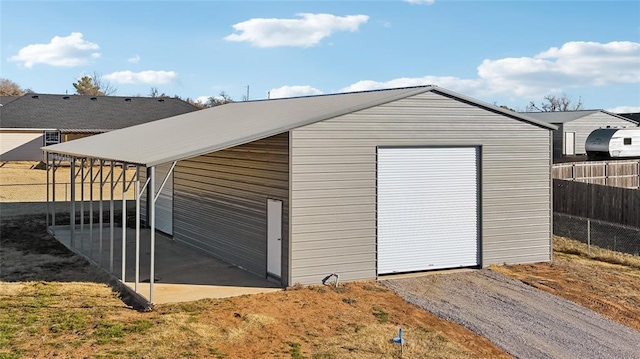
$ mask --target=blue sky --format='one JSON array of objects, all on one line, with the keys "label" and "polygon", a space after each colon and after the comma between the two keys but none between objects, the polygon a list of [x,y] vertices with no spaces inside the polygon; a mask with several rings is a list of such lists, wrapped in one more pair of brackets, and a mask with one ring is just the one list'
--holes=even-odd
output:
[{"label": "blue sky", "polygon": [[488,102],[524,110],[530,101],[540,102],[546,94],[565,93],[576,102],[581,99],[586,108],[599,108],[622,112],[640,112],[640,1],[449,1],[445,0],[325,1],[2,1],[0,5],[1,35],[0,76],[41,93],[74,93],[72,83],[85,74],[99,73],[115,87],[119,96],[147,96],[153,86],[163,93],[196,99],[216,96],[223,90],[235,100],[241,100],[249,87],[251,99],[282,97],[430,84],[434,84]]}]

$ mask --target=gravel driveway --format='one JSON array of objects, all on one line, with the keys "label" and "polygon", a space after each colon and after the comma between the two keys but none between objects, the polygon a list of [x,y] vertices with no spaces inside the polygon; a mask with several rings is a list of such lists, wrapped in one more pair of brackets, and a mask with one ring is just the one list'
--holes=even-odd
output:
[{"label": "gravel driveway", "polygon": [[397,293],[406,300],[443,318],[460,324],[476,333],[485,337],[507,352],[519,358],[590,358],[599,359],[640,358],[640,333],[603,317],[574,303],[528,286],[521,282],[488,270],[435,274],[411,278],[382,280],[383,284]]}]

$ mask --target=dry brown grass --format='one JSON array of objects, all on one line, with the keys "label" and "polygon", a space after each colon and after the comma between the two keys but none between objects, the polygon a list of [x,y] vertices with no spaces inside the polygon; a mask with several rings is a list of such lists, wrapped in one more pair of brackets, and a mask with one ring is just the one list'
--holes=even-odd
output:
[{"label": "dry brown grass", "polygon": [[127,307],[105,283],[105,278],[86,262],[74,256],[44,231],[44,224],[34,218],[2,222],[0,242],[0,325],[0,358],[62,358],[81,357],[104,358],[282,358],[398,358],[399,347],[391,341],[401,326],[407,339],[403,358],[443,358],[510,357],[485,339],[457,325],[438,318],[408,303],[376,282],[347,283],[337,288],[331,286],[301,287],[273,293],[157,306],[153,313],[141,313]]},{"label": "dry brown grass", "polygon": [[[0,202],[45,202],[47,199],[47,171],[42,169],[37,169],[38,162],[29,162],[12,161],[8,162],[0,162]],[[70,167],[64,166],[56,169],[56,201],[69,201],[71,196],[71,189],[69,184],[71,181],[70,172]],[[122,186],[120,185],[114,189],[114,198],[118,199],[122,199]],[[78,176],[77,180],[76,199],[79,200],[81,195],[80,184],[80,179]],[[99,200],[99,185],[94,183],[94,200]],[[114,180],[118,178],[122,172],[121,168],[116,166],[114,169]],[[103,198],[108,199],[110,194],[107,185],[104,189]],[[85,200],[89,200],[89,185],[85,184]],[[135,170],[127,170],[127,177],[130,178],[135,174]],[[104,167],[103,171],[105,178],[109,172],[109,167]],[[133,199],[133,191],[128,191],[127,199]],[[94,166],[94,177],[98,172],[99,166]],[[88,171],[88,167],[84,170]]]},{"label": "dry brown grass", "polygon": [[[155,312],[141,313],[126,308],[104,284],[92,283],[26,282],[0,283],[0,334],[0,357],[12,355],[33,358],[66,357],[128,357],[165,358],[184,357],[251,358],[398,358],[399,346],[391,342],[399,327],[403,328],[406,340],[403,358],[450,358],[509,357],[484,339],[456,325],[444,321],[406,303],[392,293],[374,283],[352,283],[337,289],[323,286],[258,295],[159,306]],[[385,314],[384,320],[379,314],[382,310]]]},{"label": "dry brown grass", "polygon": [[640,257],[629,254],[601,248],[592,245],[590,249],[586,244],[579,241],[563,237],[554,236],[554,251],[561,253],[578,255],[579,256],[613,264],[618,264],[639,269],[640,269]]}]

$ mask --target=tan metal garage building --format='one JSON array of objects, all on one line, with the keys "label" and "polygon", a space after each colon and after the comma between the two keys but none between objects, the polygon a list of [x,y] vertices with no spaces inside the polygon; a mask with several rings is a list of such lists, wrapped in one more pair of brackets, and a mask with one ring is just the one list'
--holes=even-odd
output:
[{"label": "tan metal garage building", "polygon": [[[464,267],[484,267],[493,264],[551,261],[552,212],[550,166],[553,125],[434,86],[427,86],[353,93],[233,103],[45,148],[51,158],[107,160],[141,168],[139,177],[131,179],[150,189],[147,198],[165,197],[149,207],[151,226],[171,235],[173,239],[205,251],[261,277],[270,277],[285,286],[297,283],[314,284],[335,273],[343,280],[372,279],[384,274]],[[144,202],[144,190],[136,195]]]}]

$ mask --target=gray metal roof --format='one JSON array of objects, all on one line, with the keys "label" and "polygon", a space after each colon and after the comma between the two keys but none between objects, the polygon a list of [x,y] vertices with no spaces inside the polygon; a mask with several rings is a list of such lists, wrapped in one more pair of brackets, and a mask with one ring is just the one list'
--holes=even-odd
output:
[{"label": "gray metal roof", "polygon": [[140,164],[150,166],[197,156],[250,142],[288,131],[306,125],[426,92],[431,91],[477,105],[491,111],[500,113],[515,119],[548,129],[556,129],[556,127],[526,116],[469,98],[435,86],[417,87],[278,99],[232,103],[93,136],[42,148],[47,152],[80,157],[89,157]]},{"label": "gray metal roof", "polygon": [[111,130],[123,128],[199,110],[181,99],[169,98],[132,97],[63,95],[30,93],[8,102],[1,107],[2,115],[0,122],[0,128],[13,129],[51,128],[67,132],[66,130],[85,130],[94,129]]},{"label": "gray metal roof", "polygon": [[561,124],[573,121],[586,116],[599,112],[607,114],[617,118],[631,122],[637,125],[637,122],[625,117],[612,113],[602,110],[582,110],[580,111],[565,111],[543,112],[522,112],[520,113],[536,119],[552,124]]}]

